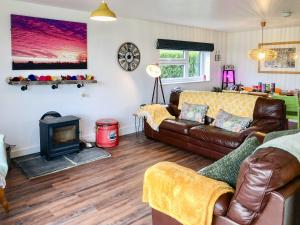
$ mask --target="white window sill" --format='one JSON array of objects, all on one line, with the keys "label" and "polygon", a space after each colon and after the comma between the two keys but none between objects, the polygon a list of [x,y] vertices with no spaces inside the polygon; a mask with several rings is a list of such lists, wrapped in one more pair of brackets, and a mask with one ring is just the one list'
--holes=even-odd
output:
[{"label": "white window sill", "polygon": [[195,83],[210,82],[210,80],[194,79],[180,79],[168,80],[170,79],[166,80],[162,79],[162,85],[166,85],[179,84],[191,83]]}]

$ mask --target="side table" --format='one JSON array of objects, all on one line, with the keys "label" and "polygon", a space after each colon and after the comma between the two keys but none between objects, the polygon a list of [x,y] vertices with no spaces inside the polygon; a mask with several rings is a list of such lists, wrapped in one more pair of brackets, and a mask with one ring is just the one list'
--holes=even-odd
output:
[{"label": "side table", "polygon": [[137,136],[140,132],[141,131],[143,131],[144,123],[144,117],[139,117],[137,113],[133,113],[135,126],[135,132]]}]

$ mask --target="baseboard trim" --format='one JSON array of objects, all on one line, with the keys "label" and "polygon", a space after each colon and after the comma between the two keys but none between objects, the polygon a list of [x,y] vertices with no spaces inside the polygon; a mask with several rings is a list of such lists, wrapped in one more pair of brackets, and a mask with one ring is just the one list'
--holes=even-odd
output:
[{"label": "baseboard trim", "polygon": [[[22,156],[36,153],[40,152],[40,148],[39,144],[34,146],[19,148],[17,146],[11,150],[11,158],[14,158]],[[122,136],[136,132],[135,131],[135,127],[133,126],[126,126],[124,127],[120,127],[119,130],[119,135]],[[86,135],[81,136],[81,139],[92,142],[96,141],[95,140],[95,133],[91,133]]]}]

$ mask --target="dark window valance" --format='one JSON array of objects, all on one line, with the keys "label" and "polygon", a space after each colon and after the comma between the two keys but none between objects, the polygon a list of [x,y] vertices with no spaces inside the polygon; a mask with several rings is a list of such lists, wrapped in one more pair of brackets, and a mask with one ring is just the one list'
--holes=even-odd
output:
[{"label": "dark window valance", "polygon": [[157,42],[157,49],[179,50],[200,51],[207,51],[211,52],[214,51],[214,44],[209,43],[195,42],[184,41],[172,40],[162,39],[158,39]]}]

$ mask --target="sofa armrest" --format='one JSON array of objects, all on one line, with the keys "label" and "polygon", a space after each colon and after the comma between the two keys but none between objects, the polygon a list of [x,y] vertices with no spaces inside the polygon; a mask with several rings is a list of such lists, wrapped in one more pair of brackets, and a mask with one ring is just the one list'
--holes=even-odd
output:
[{"label": "sofa armrest", "polygon": [[256,137],[260,144],[263,144],[264,140],[266,136],[266,134],[261,132],[253,132],[247,137],[251,138],[249,137]]},{"label": "sofa armrest", "polygon": [[166,107],[168,108],[166,108],[171,115],[177,117],[175,118],[179,117],[181,111],[178,109],[178,106],[171,103]]}]

